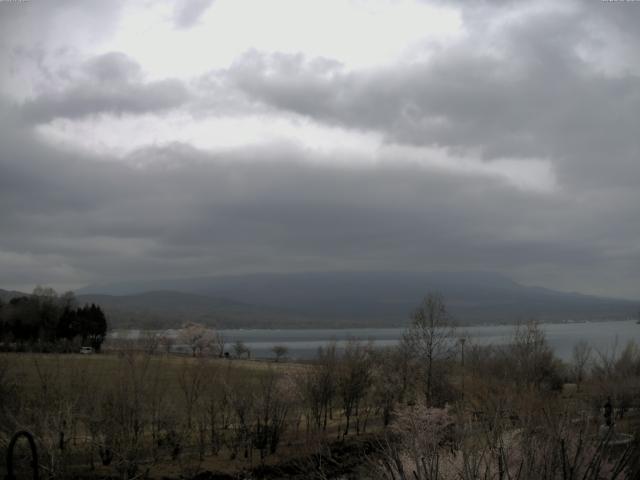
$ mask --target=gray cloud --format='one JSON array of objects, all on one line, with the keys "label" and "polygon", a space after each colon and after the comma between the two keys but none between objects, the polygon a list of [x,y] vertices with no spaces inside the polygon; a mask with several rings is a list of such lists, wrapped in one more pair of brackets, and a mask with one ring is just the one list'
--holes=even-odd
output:
[{"label": "gray cloud", "polygon": [[122,7],[126,3],[121,0],[111,0],[107,2],[100,0],[33,0],[25,2],[0,2],[0,72],[0,91],[5,88],[29,90],[33,83],[43,76],[47,77],[47,71],[50,67],[47,59],[76,53],[81,49],[101,42],[112,34],[120,18]]},{"label": "gray cloud", "polygon": [[187,89],[181,81],[174,79],[147,82],[143,80],[139,65],[122,53],[112,52],[89,60],[80,67],[77,75],[61,87],[52,86],[33,99],[25,101],[22,107],[22,114],[30,123],[45,123],[56,118],[76,118],[92,114],[103,113],[115,114],[156,112],[177,107],[185,103],[189,97]]},{"label": "gray cloud", "polygon": [[441,146],[478,151],[488,160],[499,158],[547,158],[553,160],[564,184],[627,183],[637,171],[636,159],[640,149],[639,139],[634,130],[640,105],[640,85],[636,73],[609,75],[580,57],[580,48],[598,40],[590,31],[592,17],[583,11],[559,13],[553,11],[533,14],[506,27],[499,37],[501,52],[498,56],[481,48],[469,48],[477,36],[478,44],[489,35],[484,24],[476,25],[469,42],[437,52],[429,61],[365,71],[347,71],[332,63],[307,60],[300,55],[249,53],[232,67],[228,74],[239,88],[256,99],[274,107],[352,129],[370,129],[382,132],[390,142]]},{"label": "gray cloud", "polygon": [[[575,8],[559,12],[543,8],[506,24],[496,34],[488,24],[507,7],[517,13],[522,2],[484,2],[463,9],[468,38],[435,52],[430,60],[369,70],[349,70],[334,60],[251,51],[229,68],[185,84],[177,80],[145,81],[143,68],[122,53],[109,53],[78,63],[66,74],[54,59],[74,57],[68,50],[53,51],[33,46],[13,51],[13,61],[35,66],[44,83],[24,105],[0,97],[0,287],[44,283],[71,285],[129,278],[202,275],[231,272],[348,269],[499,270],[521,280],[574,290],[639,298],[640,244],[637,113],[640,109],[640,84],[629,53],[636,49],[628,43],[607,58],[615,59],[613,71],[602,68],[597,55],[588,59],[583,53],[604,51],[621,38],[635,38],[635,9],[574,4]],[[380,132],[388,142],[408,146],[440,146],[452,152],[475,151],[487,162],[500,158],[547,158],[559,178],[558,189],[543,193],[524,192],[496,178],[387,160],[379,165],[359,166],[350,158],[322,158],[320,154],[285,142],[259,147],[248,146],[223,153],[204,152],[184,143],[142,148],[122,160],[51,145],[34,133],[33,125],[57,118],[75,119],[99,113],[156,113],[161,120],[166,109],[181,108],[195,117],[257,112],[309,117],[318,123],[350,130]],[[176,24],[188,29],[206,9],[209,2],[197,2],[176,10]],[[28,24],[42,25],[30,17]]]},{"label": "gray cloud", "polygon": [[[606,250],[640,235],[640,226],[628,222],[623,237],[618,233],[618,223],[635,217],[638,194],[598,202],[599,198],[533,194],[518,190],[496,180],[404,165],[352,168],[312,165],[307,162],[309,153],[294,147],[278,146],[257,150],[241,149],[220,157],[179,144],[136,151],[136,164],[147,158],[143,169],[104,157],[73,154],[53,148],[17,127],[3,129],[15,146],[0,156],[0,167],[3,235],[0,239],[0,257],[28,263],[19,278],[32,278],[32,282],[58,282],[67,277],[77,282],[133,277],[203,275],[225,272],[387,268],[427,270],[448,268],[497,269],[524,278],[544,278],[563,284],[553,273],[559,270],[578,272],[597,270],[605,276],[621,275],[619,283],[611,284],[611,291],[629,295],[636,291],[621,281],[630,278],[618,264],[636,257],[633,252],[622,255],[613,268]],[[594,289],[595,283],[575,277],[566,280],[568,286]],[[16,270],[2,270],[0,283],[14,285]],[[28,264],[52,264],[51,270],[34,275]]]},{"label": "gray cloud", "polygon": [[174,14],[174,23],[179,28],[189,28],[196,24],[199,19],[214,2],[214,0],[179,0],[176,4]]},{"label": "gray cloud", "polygon": [[111,52],[103,54],[91,59],[85,63],[83,70],[87,73],[89,78],[102,83],[115,83],[116,85],[135,81],[141,81],[141,66],[121,52]]}]

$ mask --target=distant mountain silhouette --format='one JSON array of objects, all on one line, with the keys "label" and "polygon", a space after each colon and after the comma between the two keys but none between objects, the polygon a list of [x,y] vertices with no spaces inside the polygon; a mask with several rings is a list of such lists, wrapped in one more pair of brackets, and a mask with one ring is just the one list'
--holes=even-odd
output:
[{"label": "distant mountain silhouette", "polygon": [[276,324],[298,325],[305,322],[305,319],[274,308],[251,305],[223,298],[166,290],[158,290],[129,295],[81,294],[77,296],[78,303],[95,303],[101,305],[106,311],[113,327],[150,328],[167,328],[178,327],[187,322],[196,322],[218,327],[233,327],[242,328],[271,323]]},{"label": "distant mountain silhouette", "polygon": [[188,320],[211,322],[225,327],[344,326],[401,326],[406,324],[412,311],[426,293],[436,291],[442,293],[451,312],[459,323],[509,323],[534,318],[544,321],[627,318],[637,311],[638,302],[555,291],[546,288],[523,286],[500,274],[483,272],[318,272],[306,273],[230,275],[180,279],[163,279],[85,287],[77,292],[81,301],[93,301],[125,318],[130,311],[130,323],[135,323],[136,317],[144,317],[144,324],[155,321],[165,324]]},{"label": "distant mountain silhouette", "polygon": [[11,300],[13,298],[27,295],[29,295],[22,292],[12,290],[8,290],[0,289],[0,300],[7,302]]}]

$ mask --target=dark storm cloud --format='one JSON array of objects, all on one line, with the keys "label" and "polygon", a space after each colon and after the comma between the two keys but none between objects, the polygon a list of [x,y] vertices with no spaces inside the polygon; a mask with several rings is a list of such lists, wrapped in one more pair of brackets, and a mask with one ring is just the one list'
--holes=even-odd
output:
[{"label": "dark storm cloud", "polygon": [[174,79],[146,82],[142,77],[139,65],[122,53],[112,52],[89,60],[79,67],[70,80],[60,87],[54,84],[36,97],[22,104],[22,115],[31,123],[45,123],[56,118],[76,118],[99,113],[109,113],[113,114],[132,113],[137,114],[160,111],[177,107],[186,102],[189,97],[187,89],[181,81]]},{"label": "dark storm cloud", "polygon": [[[602,206],[581,214],[578,200],[561,196],[544,196],[517,190],[498,180],[403,165],[352,168],[311,165],[307,162],[309,153],[293,147],[277,146],[258,150],[244,149],[220,157],[179,144],[135,152],[135,161],[148,166],[139,169],[101,156],[89,157],[58,150],[25,133],[5,127],[4,132],[19,142],[0,157],[3,211],[0,216],[3,226],[0,255],[12,255],[27,263],[51,262],[53,271],[34,281],[53,281],[57,277],[116,279],[131,275],[141,278],[157,275],[193,275],[235,271],[387,268],[428,270],[459,266],[519,271],[524,265],[542,268],[607,268],[606,257],[599,245],[607,245],[617,238],[610,228],[617,223],[612,211],[632,216],[636,208],[628,206],[629,198],[620,199],[620,204]],[[0,282],[12,282],[13,271],[4,269]],[[629,225],[627,235],[638,235],[638,225]]]},{"label": "dark storm cloud", "polygon": [[[107,53],[73,65],[67,74],[47,60],[54,53],[34,47],[12,57],[35,66],[44,83],[26,103],[0,99],[0,287],[50,282],[70,284],[158,276],[195,276],[228,272],[348,269],[499,270],[521,279],[562,288],[638,297],[640,257],[638,113],[640,109],[640,80],[629,52],[638,52],[630,41],[608,56],[606,50],[620,38],[637,39],[634,20],[639,9],[586,5],[564,10],[542,8],[526,15],[516,15],[523,2],[461,2],[468,38],[435,51],[429,60],[354,71],[333,60],[251,51],[231,66],[185,84],[177,80],[146,81],[141,67],[123,53]],[[31,127],[58,118],[76,119],[98,114],[155,112],[159,118],[175,107],[191,113],[193,118],[261,112],[268,123],[270,113],[311,118],[320,125],[381,133],[387,142],[407,146],[439,146],[451,153],[472,152],[488,162],[501,158],[547,160],[559,182],[554,188],[538,193],[517,188],[502,179],[469,171],[417,166],[398,157],[364,165],[345,154],[325,155],[285,143],[210,153],[179,143],[137,150],[123,159],[51,145]],[[211,2],[195,2],[176,6],[175,25],[186,28],[195,23]],[[582,52],[598,52],[628,67],[608,71]],[[496,32],[490,24],[504,8],[517,13]],[[34,29],[45,22],[28,17]]]},{"label": "dark storm cloud", "polygon": [[199,19],[214,2],[214,0],[178,0],[175,7],[174,20],[175,25],[179,28],[189,28],[196,24]]}]

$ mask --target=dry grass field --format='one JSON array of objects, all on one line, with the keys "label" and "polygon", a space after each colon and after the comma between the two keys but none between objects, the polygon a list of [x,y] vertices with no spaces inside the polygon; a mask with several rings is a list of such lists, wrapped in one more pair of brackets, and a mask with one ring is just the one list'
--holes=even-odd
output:
[{"label": "dry grass field", "polygon": [[[6,421],[0,435],[0,449],[7,446],[11,432],[26,429],[37,435],[42,463],[47,474],[66,475],[89,472],[98,478],[113,475],[118,478],[136,478],[140,475],[156,478],[188,478],[202,471],[214,471],[234,476],[258,466],[263,468],[288,462],[304,470],[306,460],[296,460],[313,454],[318,444],[305,426],[301,401],[295,392],[297,379],[311,369],[311,365],[298,363],[166,355],[148,355],[137,352],[91,354],[0,353],[0,371]],[[279,428],[278,449],[255,439],[255,429],[261,424],[271,430]],[[326,433],[333,438],[339,437],[340,422],[336,407],[335,418],[329,422]],[[106,466],[103,452],[111,449],[113,457]],[[60,435],[64,436],[64,448],[60,448]],[[0,465],[4,469],[4,453]]]},{"label": "dry grass field", "polygon": [[[123,350],[91,355],[23,353],[0,354],[0,449],[4,450],[13,432],[26,429],[36,436],[42,478],[194,479],[213,478],[296,478],[300,479],[363,478],[398,480],[409,478],[438,478],[463,480],[505,478],[539,480],[539,471],[550,471],[549,480],[569,478],[563,472],[573,470],[586,480],[640,478],[640,409],[637,400],[640,387],[640,348],[631,343],[615,356],[578,356],[570,365],[557,360],[535,323],[515,332],[513,344],[499,347],[467,346],[464,366],[454,357],[429,357],[409,343],[385,351],[353,340],[340,352],[327,346],[311,363],[297,363],[143,353],[139,350]],[[1,455],[0,472],[6,467]]]}]

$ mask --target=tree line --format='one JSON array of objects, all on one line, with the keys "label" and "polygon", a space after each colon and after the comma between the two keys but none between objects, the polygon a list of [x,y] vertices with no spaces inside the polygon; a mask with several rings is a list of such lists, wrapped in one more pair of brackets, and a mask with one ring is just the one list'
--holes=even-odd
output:
[{"label": "tree line", "polygon": [[59,296],[53,289],[36,287],[32,294],[12,298],[7,302],[0,301],[0,341],[5,349],[14,348],[22,350],[59,351],[76,351],[81,346],[93,347],[97,352],[106,338],[107,328],[107,319],[101,307],[94,304],[78,306],[72,291]]}]

